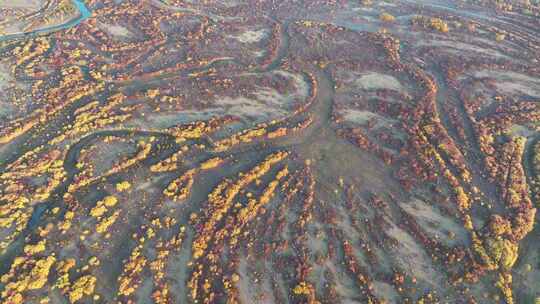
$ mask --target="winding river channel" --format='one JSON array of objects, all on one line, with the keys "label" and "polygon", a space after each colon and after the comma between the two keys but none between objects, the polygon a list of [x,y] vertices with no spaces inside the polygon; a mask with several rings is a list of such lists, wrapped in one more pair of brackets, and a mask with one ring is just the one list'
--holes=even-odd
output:
[{"label": "winding river channel", "polygon": [[67,29],[77,25],[86,19],[91,16],[91,12],[82,0],[72,0],[79,12],[79,16],[64,23],[59,25],[55,25],[43,28],[37,29],[33,31],[21,33],[11,34],[0,36],[0,42],[15,39],[25,38],[31,36],[49,33],[64,29]]}]

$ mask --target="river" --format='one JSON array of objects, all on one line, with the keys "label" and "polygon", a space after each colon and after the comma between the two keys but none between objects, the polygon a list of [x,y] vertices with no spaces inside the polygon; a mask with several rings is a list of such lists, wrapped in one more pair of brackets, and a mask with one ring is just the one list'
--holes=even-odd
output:
[{"label": "river", "polygon": [[32,36],[54,32],[60,30],[67,29],[77,25],[86,19],[91,16],[91,12],[82,0],[72,0],[74,4],[79,11],[79,16],[66,22],[62,24],[43,28],[28,32],[12,34],[0,36],[0,42],[14,39],[25,38]]}]

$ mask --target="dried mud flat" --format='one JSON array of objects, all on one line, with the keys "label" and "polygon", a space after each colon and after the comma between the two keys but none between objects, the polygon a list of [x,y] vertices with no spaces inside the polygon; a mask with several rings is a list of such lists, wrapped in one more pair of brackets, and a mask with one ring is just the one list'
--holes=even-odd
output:
[{"label": "dried mud flat", "polygon": [[28,1],[0,1],[0,59],[0,303],[537,303],[540,299],[540,235],[536,213],[540,192],[540,8],[535,0],[510,4],[499,1],[327,1],[191,1],[169,0],[133,1]]}]

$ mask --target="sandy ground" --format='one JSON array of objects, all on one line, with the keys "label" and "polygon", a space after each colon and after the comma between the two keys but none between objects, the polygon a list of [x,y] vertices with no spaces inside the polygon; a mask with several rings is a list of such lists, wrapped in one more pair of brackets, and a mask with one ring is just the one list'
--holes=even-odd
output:
[{"label": "sandy ground", "polygon": [[[280,75],[293,83],[289,92],[282,94],[275,89],[270,87],[258,87],[253,91],[246,95],[232,97],[228,96],[216,96],[211,102],[211,106],[204,109],[187,109],[170,113],[165,112],[161,113],[153,113],[146,115],[144,121],[135,121],[134,124],[144,128],[153,127],[165,128],[180,123],[187,123],[198,120],[206,120],[212,117],[219,117],[228,115],[232,115],[247,122],[259,123],[265,121],[282,118],[289,114],[295,101],[302,101],[306,99],[309,93],[309,87],[305,80],[299,75],[284,71],[274,71],[273,73]],[[254,77],[250,74],[246,74],[240,77]]]},{"label": "sandy ground", "polygon": [[404,90],[401,84],[395,77],[389,75],[378,73],[372,72],[364,74],[358,79],[355,82],[359,87],[366,90],[381,89],[388,89],[398,91]]},{"label": "sandy ground", "polygon": [[235,38],[239,41],[243,43],[253,43],[258,42],[265,38],[267,36],[267,32],[264,28],[260,30],[254,31],[247,31],[239,35],[234,37]]},{"label": "sandy ground", "polygon": [[463,52],[473,52],[484,55],[491,56],[499,58],[507,58],[509,57],[498,51],[491,49],[477,46],[460,42],[447,40],[430,40],[428,41],[419,41],[415,46],[421,46],[436,47],[447,52],[459,54]]},{"label": "sandy ground", "polygon": [[540,79],[531,77],[524,74],[514,72],[502,71],[487,71],[478,71],[472,74],[476,78],[482,78],[486,77],[493,78],[497,80],[495,84],[499,90],[503,93],[510,94],[522,94],[529,95],[535,97],[540,97]]},{"label": "sandy ground", "polygon": [[39,0],[0,0],[0,8],[31,9],[38,9],[47,1]]},{"label": "sandy ground", "polygon": [[108,33],[113,36],[125,37],[128,38],[133,37],[133,33],[130,30],[123,26],[119,25],[103,23],[100,23],[98,26],[100,29]]}]

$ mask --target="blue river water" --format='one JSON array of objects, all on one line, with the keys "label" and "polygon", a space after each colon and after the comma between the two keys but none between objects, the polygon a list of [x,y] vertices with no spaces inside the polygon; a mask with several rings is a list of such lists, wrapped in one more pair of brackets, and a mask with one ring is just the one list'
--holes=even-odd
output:
[{"label": "blue river water", "polygon": [[79,15],[78,17],[67,22],[63,24],[53,26],[35,30],[30,32],[13,34],[0,36],[0,41],[3,41],[15,39],[25,38],[41,34],[45,34],[53,32],[64,29],[67,29],[77,25],[86,19],[91,16],[91,11],[86,7],[85,3],[81,0],[72,0],[74,4],[79,11]]}]

